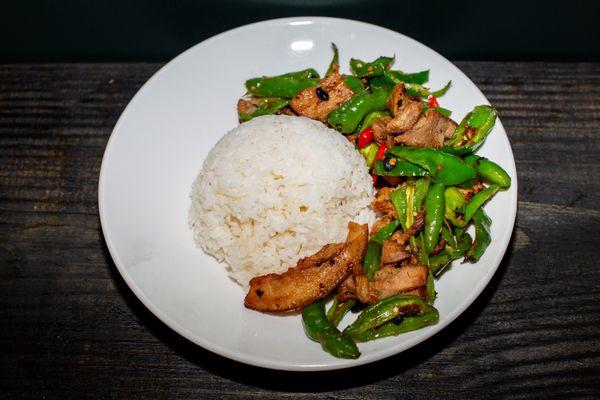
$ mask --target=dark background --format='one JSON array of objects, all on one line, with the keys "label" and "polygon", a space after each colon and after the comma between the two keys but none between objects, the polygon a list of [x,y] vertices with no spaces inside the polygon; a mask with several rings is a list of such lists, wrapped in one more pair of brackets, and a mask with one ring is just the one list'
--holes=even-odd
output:
[{"label": "dark background", "polygon": [[496,60],[600,61],[600,22],[600,2],[596,1],[475,1],[407,0],[190,0],[173,1],[163,0],[114,0],[92,1],[52,0],[3,1],[0,11],[0,62],[49,62],[166,61],[194,44],[215,34],[243,24],[279,17],[317,15],[356,19],[387,27],[417,39],[451,59]]}]

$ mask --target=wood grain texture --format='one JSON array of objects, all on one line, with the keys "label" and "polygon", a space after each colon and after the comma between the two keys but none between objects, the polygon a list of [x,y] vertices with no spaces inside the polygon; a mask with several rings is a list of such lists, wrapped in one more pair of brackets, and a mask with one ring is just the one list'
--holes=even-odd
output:
[{"label": "wood grain texture", "polygon": [[290,398],[372,399],[403,398],[600,398],[600,262],[596,252],[600,244],[600,64],[574,64],[458,62],[458,66],[472,78],[499,111],[514,150],[520,185],[517,224],[509,250],[491,284],[465,313],[435,337],[402,354],[371,365],[338,372],[295,374],[258,369],[229,361],[193,345],[162,324],[130,292],[116,270],[104,245],[97,214],[97,183],[102,154],[115,121],[134,93],[161,65],[155,64],[53,65],[0,65],[0,398],[46,398],[69,399],[96,398]]}]

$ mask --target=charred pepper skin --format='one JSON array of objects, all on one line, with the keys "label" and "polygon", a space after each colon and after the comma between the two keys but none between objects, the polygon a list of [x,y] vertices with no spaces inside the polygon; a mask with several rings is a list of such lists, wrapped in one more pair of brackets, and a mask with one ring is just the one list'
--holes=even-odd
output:
[{"label": "charred pepper skin", "polygon": [[263,97],[279,97],[289,99],[293,97],[300,91],[315,85],[319,82],[319,74],[313,68],[271,77],[258,77],[247,80],[245,84],[248,93]]},{"label": "charred pepper skin", "polygon": [[344,358],[355,359],[359,357],[360,353],[354,341],[349,337],[338,330],[335,325],[328,320],[325,311],[325,307],[322,299],[302,309],[302,318],[305,330],[308,337],[320,343],[323,349],[338,358]]},{"label": "charred pepper skin", "polygon": [[345,329],[344,333],[356,341],[363,342],[372,340],[388,336],[396,335],[418,329],[434,324],[438,321],[439,317],[438,311],[419,297],[415,296],[399,295],[394,295],[382,300],[377,303],[366,308],[359,316],[356,321]]}]

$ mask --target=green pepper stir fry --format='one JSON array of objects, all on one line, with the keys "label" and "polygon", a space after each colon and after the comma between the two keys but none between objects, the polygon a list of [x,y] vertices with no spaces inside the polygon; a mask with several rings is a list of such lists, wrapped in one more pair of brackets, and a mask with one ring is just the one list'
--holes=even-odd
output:
[{"label": "green pepper stir fry", "polygon": [[[484,210],[484,205],[500,191],[508,190],[512,178],[500,165],[475,153],[492,131],[497,117],[496,109],[488,105],[477,105],[457,124],[450,120],[451,110],[440,106],[438,101],[451,87],[451,81],[438,90],[427,88],[431,71],[406,72],[393,68],[396,56],[381,56],[371,61],[351,58],[349,64],[350,74],[341,75],[341,85],[352,95],[330,111],[322,121],[353,141],[374,178],[374,186],[390,190],[389,201],[393,209],[392,218],[371,234],[359,271],[370,283],[382,268],[389,268],[384,261],[385,248],[398,234],[407,236],[402,246],[411,254],[411,261],[427,268],[427,279],[424,291],[416,294],[401,292],[367,304],[335,294],[330,308],[326,311],[324,298],[302,309],[302,318],[307,336],[320,343],[323,349],[335,357],[357,358],[360,354],[356,343],[397,335],[436,324],[440,316],[435,306],[435,281],[451,268],[454,261],[479,262],[492,240],[491,220]],[[241,123],[263,115],[283,113],[305,115],[294,106],[294,100],[303,92],[316,90],[317,101],[328,102],[329,96],[323,89],[319,73],[312,67],[303,70],[270,77],[257,77],[245,81],[246,95],[254,98],[251,112],[238,112]],[[394,120],[403,109],[403,100],[419,108],[419,119],[434,117],[452,127],[437,146],[410,145],[404,140],[396,140],[414,134],[411,127],[399,132],[389,130]],[[340,74],[339,48],[332,43],[333,56],[323,79]],[[361,313],[342,331],[336,327],[357,311]],[[406,97],[395,105],[391,100],[399,86]],[[398,262],[394,267],[403,269],[405,264]],[[414,119],[412,127],[420,124]]]}]

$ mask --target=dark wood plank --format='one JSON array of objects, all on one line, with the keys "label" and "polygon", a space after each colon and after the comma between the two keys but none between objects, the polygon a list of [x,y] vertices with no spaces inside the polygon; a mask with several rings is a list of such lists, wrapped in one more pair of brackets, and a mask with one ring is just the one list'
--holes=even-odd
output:
[{"label": "dark wood plank", "polygon": [[520,184],[517,224],[511,245],[496,276],[480,298],[454,323],[430,340],[402,354],[374,364],[347,371],[301,374],[263,370],[229,361],[193,345],[171,331],[146,310],[121,280],[105,248],[97,215],[97,181],[102,154],[115,121],[133,94],[161,65],[155,64],[58,65],[0,65],[0,327],[0,398],[253,398],[499,398],[600,397],[600,266],[596,252],[600,240],[600,64],[575,64],[458,62],[458,66],[474,80],[499,111],[515,152]]}]

